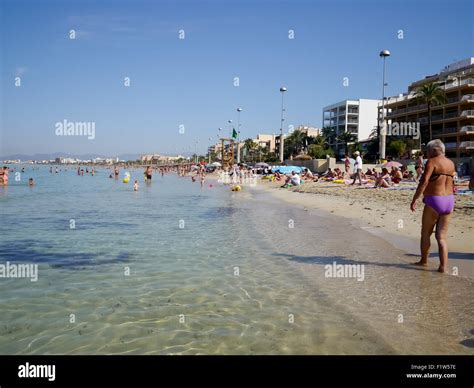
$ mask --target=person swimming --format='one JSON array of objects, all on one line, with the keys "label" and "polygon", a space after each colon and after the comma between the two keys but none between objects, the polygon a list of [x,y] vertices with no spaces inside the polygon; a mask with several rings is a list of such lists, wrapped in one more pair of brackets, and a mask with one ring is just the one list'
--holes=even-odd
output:
[{"label": "person swimming", "polygon": [[31,187],[35,185],[35,183],[33,179],[34,178],[29,178],[28,183],[29,186]]},{"label": "person swimming", "polygon": [[134,182],[133,189],[134,191],[138,191],[139,186],[138,184],[138,180],[135,180]]}]

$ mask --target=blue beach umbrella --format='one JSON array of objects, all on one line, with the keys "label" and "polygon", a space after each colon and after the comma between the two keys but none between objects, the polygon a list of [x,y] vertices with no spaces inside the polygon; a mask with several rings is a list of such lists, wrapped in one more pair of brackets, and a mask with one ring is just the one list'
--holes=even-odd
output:
[{"label": "blue beach umbrella", "polygon": [[303,168],[298,166],[277,166],[272,169],[272,172],[278,172],[282,174],[289,174],[293,172],[294,171],[297,173],[301,173],[303,170]]}]

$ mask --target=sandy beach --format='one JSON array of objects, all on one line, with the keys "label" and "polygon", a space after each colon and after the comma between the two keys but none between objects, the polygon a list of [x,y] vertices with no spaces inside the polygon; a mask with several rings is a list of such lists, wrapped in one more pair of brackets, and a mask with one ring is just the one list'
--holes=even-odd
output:
[{"label": "sandy beach", "polygon": [[[351,224],[383,238],[399,249],[406,251],[407,261],[412,262],[419,260],[419,240],[423,203],[419,201],[416,212],[410,212],[409,205],[414,193],[413,189],[399,187],[394,189],[373,188],[343,185],[330,182],[306,182],[300,186],[284,189],[280,187],[282,183],[259,179],[257,189],[266,190],[273,196],[289,203],[308,209],[317,210],[332,217],[340,217]],[[449,268],[449,274],[456,274],[456,266],[459,276],[474,278],[474,242],[472,238],[474,230],[473,215],[473,209],[468,207],[474,196],[470,195],[456,195],[456,207],[449,230],[449,237],[448,241],[450,253]],[[436,270],[438,263],[436,239],[433,234],[429,270]]]}]

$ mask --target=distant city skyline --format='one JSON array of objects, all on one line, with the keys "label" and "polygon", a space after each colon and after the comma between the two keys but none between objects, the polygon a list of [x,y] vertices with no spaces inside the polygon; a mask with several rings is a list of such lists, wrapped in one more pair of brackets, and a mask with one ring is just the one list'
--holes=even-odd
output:
[{"label": "distant city skyline", "polygon": [[[241,140],[261,133],[278,133],[280,124],[280,87],[285,85],[285,125],[299,125],[322,126],[322,107],[348,99],[381,99],[382,63],[378,51],[388,48],[392,54],[387,61],[387,78],[386,97],[404,93],[411,82],[436,73],[452,62],[473,56],[472,23],[474,6],[468,1],[458,0],[449,2],[449,7],[456,11],[456,18],[446,14],[446,1],[364,1],[356,3],[345,1],[321,2],[295,1],[218,2],[214,1],[191,2],[137,1],[132,2],[44,1],[5,1],[1,3],[2,22],[0,32],[3,45],[0,70],[1,88],[0,155],[49,153],[114,155],[159,153],[167,155],[205,153],[209,145],[216,143],[219,126],[224,137],[232,127],[237,128],[237,108],[241,106]],[[57,131],[57,123],[93,123],[94,136],[68,136]]]}]

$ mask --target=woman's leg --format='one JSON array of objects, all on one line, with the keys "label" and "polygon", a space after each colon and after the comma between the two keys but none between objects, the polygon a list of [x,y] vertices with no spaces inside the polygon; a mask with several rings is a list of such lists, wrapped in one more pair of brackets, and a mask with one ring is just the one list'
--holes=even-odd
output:
[{"label": "woman's leg", "polygon": [[438,213],[429,206],[425,204],[422,217],[422,224],[420,246],[421,254],[421,258],[417,265],[428,266],[428,258],[430,247],[430,238],[434,228],[438,219]]},{"label": "woman's leg", "polygon": [[435,235],[438,243],[439,254],[440,264],[438,271],[442,273],[446,271],[447,267],[448,257],[448,253],[447,238],[448,228],[452,213],[445,215],[440,215],[438,221],[436,225],[436,231]]}]

